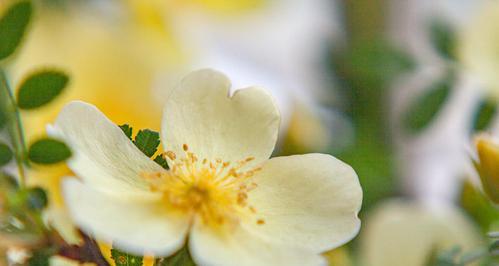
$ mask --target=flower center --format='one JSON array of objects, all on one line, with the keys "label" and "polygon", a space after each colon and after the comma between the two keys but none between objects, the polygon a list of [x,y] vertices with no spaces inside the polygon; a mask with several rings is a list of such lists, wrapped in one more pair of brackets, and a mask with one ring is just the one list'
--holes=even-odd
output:
[{"label": "flower center", "polygon": [[[261,168],[246,169],[248,163],[255,159],[252,157],[233,163],[217,159],[215,161],[199,160],[195,154],[189,151],[188,145],[184,144],[183,148],[185,155],[181,159],[172,151],[166,152],[162,155],[170,159],[170,170],[142,174],[147,181],[152,191],[162,193],[167,204],[175,209],[199,216],[204,223],[212,225],[232,224],[238,223],[240,219],[256,212],[255,208],[248,204],[248,193],[257,187],[256,183],[252,182],[252,178],[255,173],[261,170]],[[265,222],[259,218],[256,223],[261,225]]]}]

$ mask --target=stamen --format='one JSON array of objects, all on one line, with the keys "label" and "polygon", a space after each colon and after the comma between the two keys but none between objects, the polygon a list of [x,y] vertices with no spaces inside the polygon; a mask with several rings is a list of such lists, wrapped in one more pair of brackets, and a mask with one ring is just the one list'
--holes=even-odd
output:
[{"label": "stamen", "polygon": [[163,154],[165,155],[172,160],[172,161],[176,159],[176,154],[172,151],[168,151]]},{"label": "stamen", "polygon": [[[187,144],[183,144],[182,147],[185,154],[181,159],[172,151],[166,151],[161,156],[169,158],[172,162],[170,170],[150,173],[142,173],[141,175],[148,183],[151,191],[163,193],[164,202],[168,205],[194,215],[198,215],[205,223],[219,225],[230,223],[238,223],[240,218],[246,216],[240,214],[256,214],[256,209],[252,206],[248,206],[249,192],[256,188],[257,184],[250,180],[262,168],[242,169],[256,157],[249,157],[233,163],[217,158],[211,161],[204,157],[201,162],[196,155],[190,151]],[[259,219],[256,224],[264,224],[265,220]]]}]

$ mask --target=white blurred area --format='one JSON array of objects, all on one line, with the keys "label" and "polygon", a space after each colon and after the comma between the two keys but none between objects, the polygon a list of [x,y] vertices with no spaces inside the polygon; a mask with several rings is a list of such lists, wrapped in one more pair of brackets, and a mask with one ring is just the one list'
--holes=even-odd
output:
[{"label": "white blurred area", "polygon": [[[302,145],[306,146],[304,150],[319,151],[328,151],[331,147],[340,148],[353,141],[353,129],[349,121],[338,112],[323,107],[323,104],[334,103],[331,87],[334,82],[334,75],[326,67],[325,58],[331,43],[343,40],[343,29],[337,1],[323,0],[265,0],[256,8],[221,15],[200,5],[193,4],[176,6],[167,4],[155,6],[165,8],[179,8],[172,10],[155,10],[157,14],[163,15],[163,25],[172,35],[182,54],[183,62],[158,74],[153,87],[161,104],[171,88],[186,74],[193,70],[204,68],[214,68],[226,74],[232,80],[233,90],[256,85],[267,89],[273,96],[281,112],[281,141],[287,131],[291,120],[297,117],[295,112],[305,110],[307,117],[316,120],[317,130],[305,126],[300,130],[304,132]],[[130,1],[93,1],[92,14],[109,14],[118,21],[129,16]],[[136,6],[151,4],[154,9],[155,1],[145,2],[135,1]],[[331,137],[334,132],[339,133]]]},{"label": "white blurred area", "polygon": [[427,203],[434,204],[446,204],[456,200],[461,189],[459,180],[475,175],[470,161],[474,154],[470,132],[473,116],[480,100],[484,96],[482,84],[478,78],[458,64],[450,66],[455,67],[457,75],[455,84],[448,101],[431,125],[418,135],[408,135],[402,128],[400,124],[401,119],[400,115],[414,98],[419,95],[433,83],[446,74],[446,65],[453,64],[440,57],[432,46],[429,35],[429,23],[436,19],[450,24],[458,35],[488,1],[482,0],[391,0],[390,5],[390,14],[387,34],[389,39],[412,56],[418,62],[418,67],[415,72],[399,78],[392,87],[391,107],[393,130],[395,136],[397,153],[400,160],[399,175],[402,179],[402,185],[405,192]]}]

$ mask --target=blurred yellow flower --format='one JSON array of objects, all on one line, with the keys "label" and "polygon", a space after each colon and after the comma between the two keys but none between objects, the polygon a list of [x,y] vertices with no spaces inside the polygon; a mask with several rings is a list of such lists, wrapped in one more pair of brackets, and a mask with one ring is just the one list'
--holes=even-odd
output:
[{"label": "blurred yellow flower", "polygon": [[[59,11],[40,9],[21,51],[9,70],[17,85],[26,74],[41,67],[56,67],[68,72],[71,78],[70,85],[64,93],[50,105],[34,112],[23,113],[28,142],[44,134],[46,124],[52,122],[64,104],[71,100],[84,100],[96,105],[118,123],[129,123],[139,128],[159,129],[160,112],[164,102],[153,93],[152,88],[159,73],[181,61],[179,54],[172,46],[146,43],[146,39],[142,38],[144,32],[128,25],[116,25],[98,16],[87,16],[82,12],[70,11],[66,13]],[[60,181],[63,176],[70,174],[69,169],[63,165],[56,167],[38,167],[30,172],[29,184],[43,186],[48,192],[50,204],[44,215],[46,220],[70,243],[79,243],[79,236],[67,214],[60,193]],[[163,44],[169,41],[163,38]]]},{"label": "blurred yellow flower", "polygon": [[482,184],[483,190],[494,203],[499,204],[499,144],[490,137],[483,135],[476,137],[475,141],[478,157],[478,162],[477,160],[476,165]]},{"label": "blurred yellow flower", "polygon": [[63,183],[65,199],[72,216],[85,232],[90,232],[124,250],[138,255],[151,253],[157,256],[169,256],[181,248],[188,240],[189,250],[195,262],[202,265],[323,265],[327,262],[320,254],[346,243],[358,233],[360,222],[357,216],[361,206],[362,192],[357,176],[351,167],[329,155],[321,154],[309,154],[268,159],[275,146],[280,117],[273,101],[265,90],[255,87],[239,90],[229,97],[230,81],[222,74],[212,70],[200,70],[188,75],[170,95],[163,113],[162,138],[170,170],[165,170],[142,153],[123,133],[118,127],[93,106],[82,102],[73,102],[64,107],[50,131],[53,135],[64,139],[73,149],[74,155],[68,164],[81,180],[67,178]]},{"label": "blurred yellow flower", "polygon": [[452,207],[436,206],[427,206],[400,200],[392,200],[380,205],[366,219],[361,236],[361,258],[365,266],[417,266],[424,266],[434,250],[445,251],[458,246],[465,252],[477,247],[480,243],[478,231],[476,231],[472,224],[464,214]]},{"label": "blurred yellow flower", "polygon": [[483,84],[483,86],[489,95],[499,101],[499,45],[499,22],[499,3],[495,1],[488,1],[475,15],[471,22],[466,25],[459,35],[459,40],[457,45],[458,57],[465,69],[477,77]]}]

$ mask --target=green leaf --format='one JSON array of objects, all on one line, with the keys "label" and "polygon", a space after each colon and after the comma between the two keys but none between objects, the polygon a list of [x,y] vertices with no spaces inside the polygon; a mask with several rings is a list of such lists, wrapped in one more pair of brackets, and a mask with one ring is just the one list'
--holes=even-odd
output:
[{"label": "green leaf", "polygon": [[391,81],[395,77],[403,73],[414,69],[416,63],[413,58],[401,50],[384,40],[374,40],[376,41],[363,43],[355,46],[346,54],[333,57],[334,63],[339,72],[347,71],[347,75],[356,77],[358,79],[369,84],[384,84]]},{"label": "green leaf", "polygon": [[482,131],[488,128],[488,127],[497,113],[497,104],[492,101],[488,100],[482,100],[479,105],[476,111],[473,122],[473,132]]},{"label": "green leaf", "polygon": [[30,146],[28,153],[28,158],[33,162],[41,164],[54,164],[63,161],[67,159],[71,156],[71,152],[69,148],[61,141],[49,138],[45,138],[37,141]]},{"label": "green leaf", "polygon": [[132,140],[133,128],[131,127],[127,124],[124,124],[119,126],[125,134],[130,140]]},{"label": "green leaf", "polygon": [[190,255],[186,246],[183,247],[183,248],[173,255],[167,258],[163,258],[159,259],[156,260],[156,266],[194,266],[196,265],[193,261]]},{"label": "green leaf", "polygon": [[494,254],[499,253],[499,240],[494,240],[496,241],[493,241],[489,248],[489,251]]},{"label": "green leaf", "polygon": [[449,97],[453,83],[453,75],[449,75],[433,84],[431,88],[427,90],[410,104],[403,118],[403,123],[406,129],[413,133],[419,132],[425,128],[435,119]]},{"label": "green leaf", "polygon": [[167,161],[165,159],[162,154],[158,155],[154,158],[154,161],[165,169],[168,170],[169,168]]},{"label": "green leaf", "polygon": [[134,256],[118,250],[114,248],[112,249],[111,250],[111,256],[117,266],[142,266],[143,258],[138,256]]},{"label": "green leaf", "polygon": [[21,1],[14,4],[8,8],[0,19],[0,60],[1,60],[13,54],[16,49],[19,45],[25,33],[31,17],[32,13],[32,5],[30,1]]},{"label": "green leaf", "polygon": [[70,78],[65,73],[54,70],[42,70],[30,75],[21,85],[18,91],[17,97],[18,105],[21,109],[33,109],[44,105],[50,102],[58,96],[68,84]]},{"label": "green leaf", "polygon": [[28,189],[27,194],[27,203],[29,208],[37,210],[40,210],[46,207],[48,203],[48,200],[46,192],[42,188],[38,187],[36,187]]},{"label": "green leaf", "polygon": [[5,144],[4,143],[0,143],[0,166],[4,166],[5,165],[11,161],[13,157],[13,153],[9,147]]},{"label": "green leaf", "polygon": [[160,144],[159,133],[148,129],[143,129],[145,130],[140,130],[135,138],[134,144],[146,155],[149,157],[153,156],[155,152],[156,152],[159,145]]},{"label": "green leaf", "polygon": [[447,23],[441,20],[437,19],[431,22],[430,27],[430,38],[435,49],[443,56],[449,59],[455,59],[456,39],[456,35],[451,26]]}]

